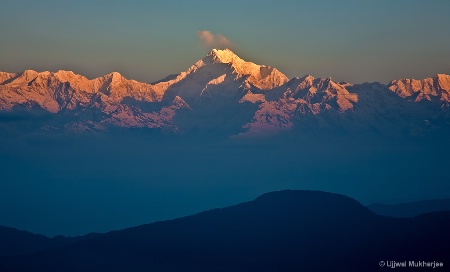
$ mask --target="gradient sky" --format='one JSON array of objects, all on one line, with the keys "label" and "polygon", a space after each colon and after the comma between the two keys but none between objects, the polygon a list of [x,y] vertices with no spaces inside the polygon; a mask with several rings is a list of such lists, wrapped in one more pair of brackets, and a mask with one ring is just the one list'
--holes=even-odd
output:
[{"label": "gradient sky", "polygon": [[281,1],[182,1],[54,1],[45,0],[41,1],[6,1],[1,4],[0,15],[0,71],[17,72],[27,69],[56,71],[60,69],[72,70],[91,78],[115,71],[119,72],[128,78],[146,82],[156,81],[168,75],[186,70],[190,65],[207,54],[210,48],[203,46],[196,35],[197,31],[205,30],[221,34],[232,42],[231,48],[239,55],[247,60],[276,67],[290,77],[310,74],[316,77],[331,77],[335,80],[352,82],[379,81],[386,83],[396,78],[426,78],[438,73],[450,74],[450,23],[448,19],[450,1]]}]

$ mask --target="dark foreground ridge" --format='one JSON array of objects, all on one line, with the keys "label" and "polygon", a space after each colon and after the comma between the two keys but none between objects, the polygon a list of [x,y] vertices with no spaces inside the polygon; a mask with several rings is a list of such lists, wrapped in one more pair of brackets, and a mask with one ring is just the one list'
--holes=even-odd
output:
[{"label": "dark foreground ridge", "polygon": [[[292,191],[288,190],[265,194],[252,201],[225,208],[207,211],[192,216],[115,231],[32,253],[0,258],[0,271],[381,271],[390,269],[379,265],[380,261],[413,261],[442,262],[445,266],[432,271],[443,271],[450,263],[450,237],[447,232],[450,227],[450,212],[430,213],[407,219],[394,218],[377,215],[356,201],[343,195],[314,191]],[[401,271],[410,271],[408,267]]]}]

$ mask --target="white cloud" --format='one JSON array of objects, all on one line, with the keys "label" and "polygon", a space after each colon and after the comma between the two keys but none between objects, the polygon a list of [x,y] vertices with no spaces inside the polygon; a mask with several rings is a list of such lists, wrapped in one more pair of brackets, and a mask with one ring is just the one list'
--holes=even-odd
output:
[{"label": "white cloud", "polygon": [[218,34],[213,34],[213,33],[207,30],[197,31],[197,36],[200,40],[203,46],[209,48],[214,48],[221,49],[225,48],[230,47],[231,43],[230,40],[221,34],[217,33]]}]

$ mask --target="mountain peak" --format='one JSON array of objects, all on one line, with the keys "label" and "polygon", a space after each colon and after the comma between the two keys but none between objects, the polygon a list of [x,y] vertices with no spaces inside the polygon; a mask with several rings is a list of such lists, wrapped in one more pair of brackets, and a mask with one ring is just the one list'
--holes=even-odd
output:
[{"label": "mountain peak", "polygon": [[216,49],[212,49],[208,55],[206,56],[212,57],[213,62],[218,63],[234,63],[235,61],[242,62],[244,61],[240,58],[233,52],[229,49],[227,48],[222,50]]},{"label": "mountain peak", "polygon": [[22,72],[20,76],[22,78],[26,78],[24,79],[30,80],[36,77],[39,73],[37,71],[31,70],[26,70]]},{"label": "mountain peak", "polygon": [[55,74],[60,75],[74,75],[74,72],[73,71],[65,70],[57,70],[59,71],[55,72]]},{"label": "mountain peak", "polygon": [[53,74],[60,80],[64,82],[67,81],[68,81],[72,78],[76,76],[74,72],[70,71],[62,70],[60,70]]},{"label": "mountain peak", "polygon": [[118,72],[112,72],[106,75],[106,76],[116,80],[119,79],[121,79],[123,76]]},{"label": "mountain peak", "polygon": [[191,109],[189,105],[179,96],[178,95],[172,100],[171,104],[177,108],[182,109],[180,108]]},{"label": "mountain peak", "polygon": [[288,78],[283,74],[276,69],[270,66],[260,65],[254,64],[256,63],[246,61],[242,59],[229,49],[217,50],[219,49],[212,49],[205,59],[207,59],[206,63],[211,62],[214,64],[228,64],[234,69],[236,73],[248,76],[251,83],[258,88],[265,90],[280,86],[287,82]]},{"label": "mountain peak", "polygon": [[450,92],[450,76],[445,74],[436,74],[434,77],[434,81],[436,82],[436,86],[440,89],[444,91]]},{"label": "mountain peak", "polygon": [[388,88],[393,92],[403,98],[410,97],[417,95],[414,101],[418,102],[425,99],[431,101],[432,97],[438,97],[440,101],[445,102],[447,105],[450,100],[449,91],[450,93],[450,76],[445,74],[435,74],[432,78],[418,79],[408,79],[404,78],[399,80],[394,80],[389,83]]}]

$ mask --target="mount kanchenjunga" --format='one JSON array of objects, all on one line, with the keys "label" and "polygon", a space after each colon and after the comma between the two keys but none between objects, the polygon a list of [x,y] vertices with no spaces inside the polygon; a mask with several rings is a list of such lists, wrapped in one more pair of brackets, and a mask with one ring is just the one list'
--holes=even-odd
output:
[{"label": "mount kanchenjunga", "polygon": [[10,111],[20,108],[30,109],[36,106],[52,113],[72,111],[87,109],[97,109],[101,111],[100,120],[93,120],[103,125],[111,124],[124,127],[158,127],[170,130],[178,130],[171,120],[177,110],[181,109],[192,110],[185,100],[196,105],[202,102],[206,105],[211,105],[211,101],[219,102],[226,98],[232,98],[238,96],[246,88],[254,88],[269,89],[275,86],[280,86],[288,80],[283,74],[274,68],[264,66],[260,66],[250,62],[245,62],[229,50],[212,50],[207,56],[196,63],[186,71],[169,80],[159,82],[155,84],[141,83],[134,80],[128,80],[116,72],[91,80],[70,71],[59,71],[55,73],[27,70],[20,74],[6,73],[0,73],[0,109]]},{"label": "mount kanchenjunga", "polygon": [[244,61],[230,50],[212,50],[209,54],[181,73],[152,84],[129,80],[115,72],[92,80],[69,71],[41,72],[27,70],[19,74],[0,72],[0,111],[9,113],[38,110],[48,112],[51,117],[43,121],[41,128],[72,128],[84,130],[103,129],[115,127],[158,128],[167,131],[188,131],[192,129],[221,130],[230,135],[250,135],[296,129],[300,131],[339,130],[374,130],[381,133],[388,127],[402,131],[407,127],[415,133],[424,129],[448,126],[450,93],[450,76],[439,74],[432,78],[420,80],[401,79],[392,81],[388,86],[378,83],[352,84],[334,82],[330,79],[315,78],[311,76],[289,79],[275,68]]},{"label": "mount kanchenjunga", "polygon": [[164,96],[171,98],[177,95],[189,102],[194,103],[200,100],[206,100],[210,103],[218,98],[223,99],[240,97],[245,94],[244,90],[256,89],[261,90],[269,90],[282,85],[288,81],[287,77],[276,69],[269,66],[263,66],[244,61],[228,49],[222,50],[213,49],[206,57],[198,61],[185,72],[180,73],[171,83]]}]

